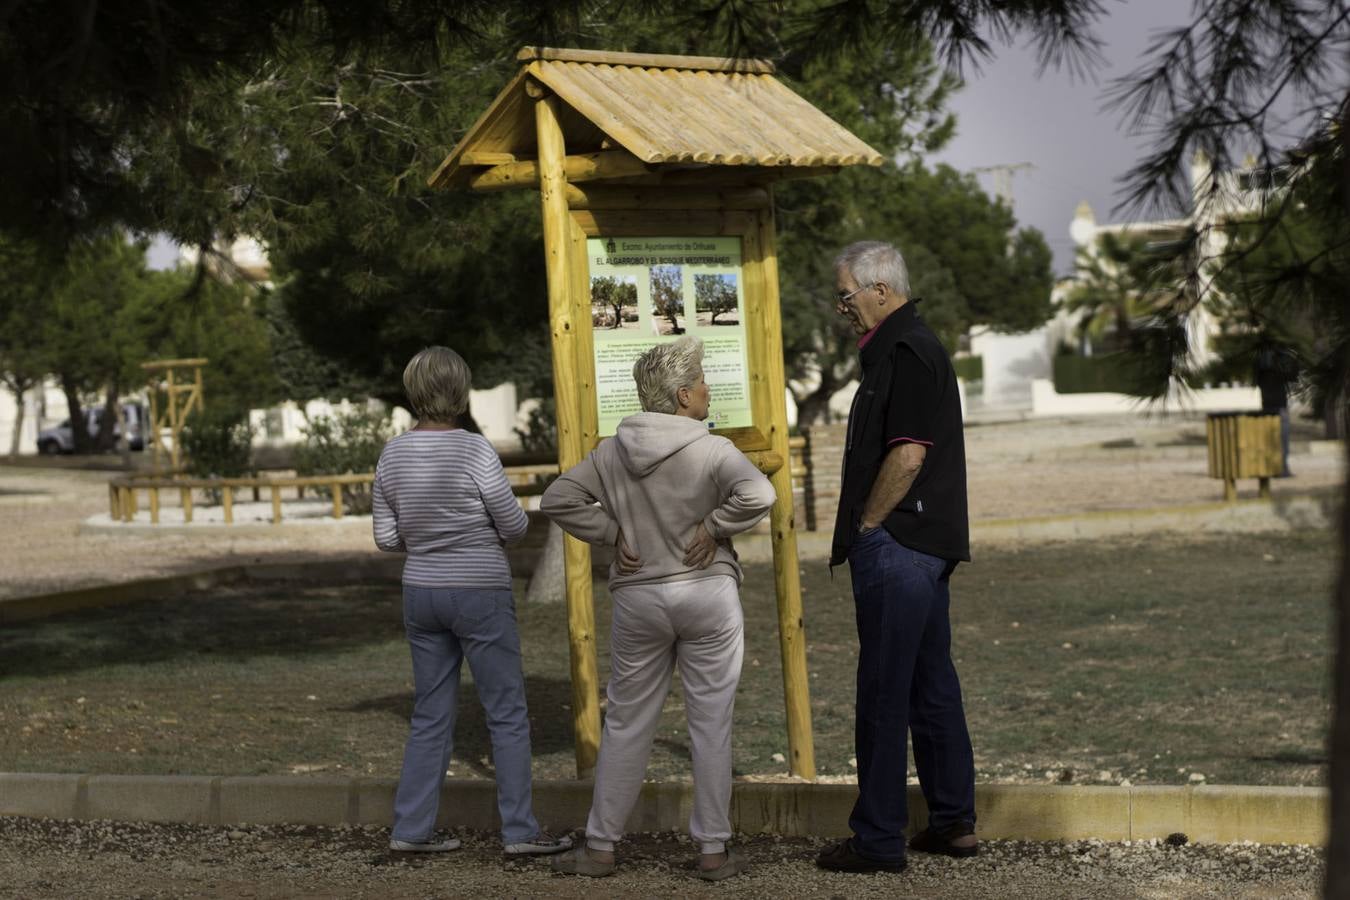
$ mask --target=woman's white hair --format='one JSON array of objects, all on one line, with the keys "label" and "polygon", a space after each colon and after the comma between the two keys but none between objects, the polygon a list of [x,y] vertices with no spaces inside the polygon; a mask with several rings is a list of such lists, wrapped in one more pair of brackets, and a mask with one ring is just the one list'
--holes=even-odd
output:
[{"label": "woman's white hair", "polygon": [[880,241],[859,241],[846,246],[835,259],[835,269],[847,272],[859,287],[865,287],[881,282],[886,284],[895,292],[909,298],[910,288],[907,267],[899,250],[892,244]]},{"label": "woman's white hair", "polygon": [[403,375],[403,382],[409,402],[418,420],[423,422],[450,423],[467,411],[471,380],[471,370],[461,356],[450,348],[433,345],[416,354],[406,366]]},{"label": "woman's white hair", "polygon": [[702,339],[691,336],[683,336],[672,342],[654,346],[639,357],[632,370],[643,411],[673,414],[678,410],[677,392],[681,388],[692,388],[700,377],[704,352]]}]

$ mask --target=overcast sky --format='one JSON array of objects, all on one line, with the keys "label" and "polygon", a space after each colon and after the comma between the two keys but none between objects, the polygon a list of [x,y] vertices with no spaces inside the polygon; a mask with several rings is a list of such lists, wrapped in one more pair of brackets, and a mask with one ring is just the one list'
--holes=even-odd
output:
[{"label": "overcast sky", "polygon": [[[995,58],[983,64],[981,72],[966,72],[967,84],[949,104],[957,116],[957,135],[935,158],[965,172],[983,166],[1029,162],[1037,168],[1013,174],[1014,211],[1020,223],[1041,229],[1055,254],[1055,273],[1062,275],[1072,271],[1073,246],[1067,230],[1077,204],[1084,199],[1091,204],[1099,222],[1119,221],[1112,211],[1118,202],[1116,178],[1128,170],[1148,144],[1144,138],[1127,136],[1118,112],[1103,111],[1103,94],[1113,77],[1130,74],[1137,67],[1155,32],[1190,21],[1190,3],[1179,0],[1130,0],[1109,3],[1110,16],[1099,23],[1098,34],[1103,39],[1106,62],[1096,73],[1096,82],[1071,79],[1067,72],[1050,69],[1037,78],[1034,50],[1019,44],[1012,47],[995,46]],[[980,182],[991,195],[995,192],[992,175],[980,174]]]}]

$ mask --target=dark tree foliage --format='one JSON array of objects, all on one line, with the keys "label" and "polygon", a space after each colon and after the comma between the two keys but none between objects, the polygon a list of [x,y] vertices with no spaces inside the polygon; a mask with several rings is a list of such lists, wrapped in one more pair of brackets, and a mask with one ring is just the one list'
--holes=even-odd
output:
[{"label": "dark tree foliage", "polygon": [[227,154],[191,127],[190,119],[213,82],[252,72],[295,53],[320,54],[335,62],[384,53],[418,69],[445,52],[488,37],[506,47],[574,34],[585,12],[600,4],[569,0],[429,0],[413,3],[391,0],[48,0],[16,0],[0,5],[0,117],[6,124],[6,139],[0,143],[0,227],[39,231],[58,241],[112,225],[138,230],[165,230],[186,243],[197,243],[202,236],[189,207],[175,203],[159,176],[136,163],[151,152],[175,180],[213,180],[231,165]]},{"label": "dark tree foliage", "polygon": [[1226,228],[1230,242],[1209,305],[1225,326],[1219,342],[1224,364],[1232,371],[1250,376],[1261,354],[1277,351],[1293,362],[1294,372],[1315,411],[1327,421],[1331,433],[1343,433],[1346,396],[1350,391],[1350,310],[1345,298],[1345,286],[1350,283],[1350,233],[1333,177],[1335,153],[1328,160],[1319,160],[1293,184],[1288,194],[1272,196],[1272,202],[1286,207],[1280,216],[1268,221],[1259,215]]}]

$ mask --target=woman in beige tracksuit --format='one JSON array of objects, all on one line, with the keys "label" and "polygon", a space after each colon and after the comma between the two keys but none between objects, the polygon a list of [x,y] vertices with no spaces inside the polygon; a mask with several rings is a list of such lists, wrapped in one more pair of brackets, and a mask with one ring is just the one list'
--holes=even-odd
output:
[{"label": "woman in beige tracksuit", "polygon": [[708,415],[709,391],[702,374],[702,341],[688,337],[650,349],[633,367],[643,411],[622,420],[614,437],[602,441],[587,458],[557,479],[543,495],[542,510],[568,533],[588,542],[617,548],[609,579],[613,609],[608,705],[584,847],[555,859],[555,870],[603,876],[614,871],[613,850],[638,795],[674,666],[679,665],[692,747],[695,793],[689,832],[701,849],[699,876],[715,881],[745,871],[744,859],[725,847],[730,834],[732,713],[743,657],[743,622],[738,590],[742,574],[729,539],[760,521],[776,498],[771,484],[728,439],[710,434],[702,422]]}]

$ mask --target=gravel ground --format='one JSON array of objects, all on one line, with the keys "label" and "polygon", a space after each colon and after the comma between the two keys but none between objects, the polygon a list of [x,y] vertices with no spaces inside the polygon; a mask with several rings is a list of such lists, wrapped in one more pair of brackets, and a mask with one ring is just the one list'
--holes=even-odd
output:
[{"label": "gravel ground", "polygon": [[759,837],[736,840],[755,866],[749,874],[714,886],[692,878],[693,848],[684,835],[647,834],[620,845],[620,871],[610,879],[594,880],[552,875],[545,860],[504,861],[495,835],[463,833],[464,849],[450,854],[414,857],[387,851],[388,829],[284,826],[237,828],[0,818],[0,897],[346,897],[505,896],[606,897],[615,896],[832,897],[1013,898],[1293,898],[1317,896],[1323,872],[1322,851],[1304,846],[1171,846],[1164,842],[1109,843],[1086,841],[1071,843],[985,842],[980,858],[959,861],[913,853],[909,870],[901,875],[848,875],[818,871],[811,862],[825,840]]},{"label": "gravel ground", "polygon": [[108,511],[107,483],[115,473],[0,466],[0,519],[0,545],[6,549],[4,565],[0,565],[0,599],[137,579],[150,578],[248,562],[288,562],[330,559],[338,564],[356,554],[377,555],[367,526],[323,528],[312,534],[309,526],[282,529],[280,533],[233,536],[223,526],[218,533],[176,537],[162,536],[147,537],[78,534],[79,525],[87,518]]},{"label": "gravel ground", "polygon": [[[1142,508],[1220,501],[1221,483],[1206,476],[1203,418],[1122,416],[968,426],[966,431],[971,520],[1057,515],[1083,511]],[[107,511],[107,483],[113,473],[0,465],[0,545],[6,548],[6,564],[0,568],[0,598],[180,573],[208,567],[253,562],[342,561],[356,554],[376,555],[366,525],[354,522],[329,528],[291,527],[272,535],[231,535],[226,527],[199,535],[145,537],[77,534],[83,520]],[[1274,495],[1297,495],[1331,488],[1343,482],[1341,457],[1300,453],[1301,441],[1290,461],[1296,477],[1273,482]],[[1255,481],[1240,482],[1240,496],[1255,496]],[[1304,439],[1315,433],[1301,426]]]}]

